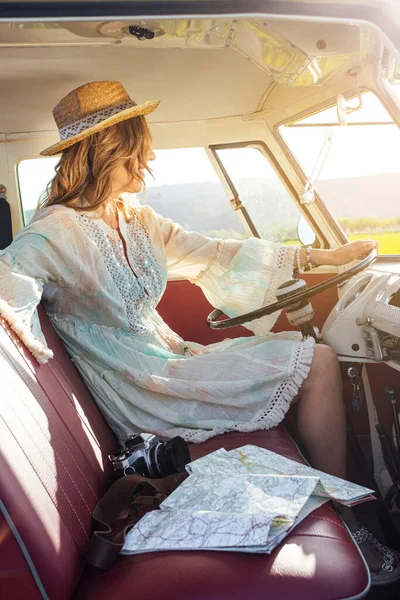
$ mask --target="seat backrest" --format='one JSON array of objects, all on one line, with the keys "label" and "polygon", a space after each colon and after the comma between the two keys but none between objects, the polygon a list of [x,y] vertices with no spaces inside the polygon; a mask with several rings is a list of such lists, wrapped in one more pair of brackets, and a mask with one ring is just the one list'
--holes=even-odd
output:
[{"label": "seat backrest", "polygon": [[[4,321],[0,320],[0,470],[0,498],[31,558],[49,599],[65,600],[71,597],[84,567],[83,555],[90,536],[92,512],[99,498],[103,495],[110,470],[108,454],[115,452],[115,439],[43,311],[39,310],[41,322],[49,346],[56,356],[45,365],[38,364]],[[33,600],[41,596],[14,535],[4,519],[0,526],[0,595],[4,598],[21,598]]]}]

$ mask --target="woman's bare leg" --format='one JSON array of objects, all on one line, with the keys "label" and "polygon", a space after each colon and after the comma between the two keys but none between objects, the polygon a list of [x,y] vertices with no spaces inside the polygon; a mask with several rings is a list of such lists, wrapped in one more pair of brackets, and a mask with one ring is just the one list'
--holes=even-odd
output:
[{"label": "woman's bare leg", "polygon": [[[317,469],[346,480],[346,425],[345,412],[342,397],[342,383],[337,356],[331,347],[318,344],[315,348],[314,357],[308,377],[304,382],[299,394],[300,399],[298,410],[298,429],[312,466]],[[367,542],[362,544],[361,548],[369,566],[373,570],[379,570],[382,564],[382,559],[371,543]],[[343,519],[351,531],[356,531],[360,526],[356,516],[350,508],[341,506],[340,511]]]},{"label": "woman's bare leg", "polygon": [[342,384],[338,361],[335,352],[328,346],[317,344],[315,348],[314,357],[309,374],[300,391],[300,400],[298,408],[298,429],[312,466],[317,469],[342,478],[346,478],[346,424],[344,407],[342,399]]}]

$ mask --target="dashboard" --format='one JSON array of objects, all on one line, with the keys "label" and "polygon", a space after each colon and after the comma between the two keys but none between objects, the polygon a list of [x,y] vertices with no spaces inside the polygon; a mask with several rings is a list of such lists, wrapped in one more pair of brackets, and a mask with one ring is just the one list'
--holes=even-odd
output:
[{"label": "dashboard", "polygon": [[338,355],[344,359],[376,361],[389,361],[396,368],[400,368],[400,270],[398,264],[385,265],[377,263],[371,268],[360,273],[339,288],[339,300],[328,317],[322,330],[322,335],[325,342],[334,348]]}]

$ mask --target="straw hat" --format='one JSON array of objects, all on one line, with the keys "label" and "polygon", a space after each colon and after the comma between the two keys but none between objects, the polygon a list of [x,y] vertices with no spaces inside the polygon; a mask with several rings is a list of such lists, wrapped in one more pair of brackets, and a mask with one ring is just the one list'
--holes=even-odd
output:
[{"label": "straw hat", "polygon": [[114,81],[100,81],[87,84],[77,88],[64,97],[56,106],[52,112],[59,131],[60,141],[42,151],[40,155],[49,156],[56,155],[72,145],[91,135],[108,127],[136,116],[149,114],[159,105],[159,101],[150,101],[137,105],[129,96],[121,83]]}]

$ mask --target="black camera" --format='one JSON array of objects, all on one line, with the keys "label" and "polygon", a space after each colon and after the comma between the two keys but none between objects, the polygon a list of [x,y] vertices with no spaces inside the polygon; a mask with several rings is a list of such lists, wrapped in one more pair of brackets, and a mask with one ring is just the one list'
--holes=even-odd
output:
[{"label": "black camera", "polygon": [[160,441],[155,435],[143,433],[137,435],[131,436],[126,439],[123,446],[119,450],[118,454],[108,456],[112,462],[116,478],[136,473],[149,478],[160,478],[177,473],[183,472],[186,466],[191,460],[189,449],[185,441],[179,436],[173,438],[165,442]]}]

